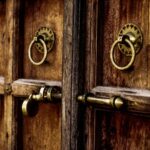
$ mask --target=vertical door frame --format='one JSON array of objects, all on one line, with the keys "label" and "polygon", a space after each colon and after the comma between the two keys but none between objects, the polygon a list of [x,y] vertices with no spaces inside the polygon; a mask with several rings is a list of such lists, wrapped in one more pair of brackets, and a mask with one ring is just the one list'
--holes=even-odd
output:
[{"label": "vertical door frame", "polygon": [[19,59],[18,57],[19,47],[19,18],[20,4],[20,0],[6,0],[6,19],[5,38],[5,48],[4,46],[5,54],[5,58],[4,56],[6,68],[5,73],[5,79],[4,94],[5,92],[4,101],[4,120],[5,138],[4,149],[9,150],[14,150],[18,149],[17,146],[18,127],[17,126],[17,112],[14,98],[11,94],[11,84],[16,78],[17,80],[19,69],[18,63]]},{"label": "vertical door frame", "polygon": [[73,150],[84,149],[85,140],[83,136],[84,130],[84,119],[85,111],[84,106],[80,105],[76,100],[78,94],[83,92],[84,90],[84,38],[83,27],[84,21],[82,16],[84,15],[85,11],[85,1],[77,0],[64,0],[64,24],[63,45],[63,61],[62,65],[63,69],[62,90],[63,95],[62,102],[62,150]]}]

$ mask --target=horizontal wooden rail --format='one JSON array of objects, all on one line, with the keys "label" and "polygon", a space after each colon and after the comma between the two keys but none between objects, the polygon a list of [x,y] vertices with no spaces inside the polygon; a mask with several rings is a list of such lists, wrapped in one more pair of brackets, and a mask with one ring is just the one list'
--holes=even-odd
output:
[{"label": "horizontal wooden rail", "polygon": [[126,106],[124,110],[130,112],[140,113],[145,114],[149,114],[150,116],[150,90],[136,89],[128,88],[114,87],[110,87],[98,86],[94,88],[93,88],[91,92],[100,97],[107,97],[118,96],[122,98],[123,98],[126,103]]},{"label": "horizontal wooden rail", "polygon": [[28,96],[34,92],[38,92],[41,87],[44,86],[57,86],[61,87],[61,82],[59,81],[53,81],[41,80],[25,79],[19,79],[15,81],[12,84],[12,94],[17,97],[24,97]]}]

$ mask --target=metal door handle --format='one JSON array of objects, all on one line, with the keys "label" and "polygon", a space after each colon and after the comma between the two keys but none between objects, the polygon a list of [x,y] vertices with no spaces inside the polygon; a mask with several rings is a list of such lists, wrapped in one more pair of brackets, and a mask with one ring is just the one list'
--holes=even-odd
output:
[{"label": "metal door handle", "polygon": [[[118,38],[113,44],[110,51],[110,59],[114,67],[120,70],[125,70],[131,67],[135,59],[136,54],[139,52],[142,47],[143,41],[143,39],[141,31],[135,24],[128,23],[130,24],[125,25],[120,31],[118,37]],[[117,46],[118,44],[118,47],[121,53],[128,57],[130,56],[131,58],[129,62],[126,66],[120,66],[115,62],[115,58],[114,53],[115,49]]]},{"label": "metal door handle", "polygon": [[[28,56],[31,63],[35,65],[40,65],[46,60],[47,54],[50,50],[51,51],[54,45],[54,43],[55,39],[53,30],[50,28],[45,27],[41,27],[37,32],[35,36],[31,42],[28,49]],[[43,54],[43,55],[42,59],[38,62],[34,61],[32,57],[32,49],[34,45],[35,43],[36,50],[40,51],[39,52]]]},{"label": "metal door handle", "polygon": [[42,103],[49,102],[53,102],[53,103],[57,102],[61,99],[62,95],[61,97],[61,91],[60,87],[53,87],[45,86],[47,87],[42,87],[39,92],[38,94],[33,94],[29,95],[29,97],[25,100],[24,101],[22,104],[22,111],[23,115],[28,116],[26,115],[31,116],[35,116],[38,112],[38,106],[39,102],[44,102]]},{"label": "metal door handle", "polygon": [[[126,97],[123,93],[124,97],[120,96],[122,94],[117,94],[113,96],[108,96],[114,94],[109,91],[110,89],[108,88],[106,93],[104,94],[103,91],[99,93],[101,96],[102,92],[106,97],[102,96],[98,97],[93,94],[94,93],[89,93],[81,95],[78,95],[76,99],[79,102],[91,105],[91,104],[96,105],[99,107],[105,108],[110,108],[115,110],[119,110],[135,112],[140,112],[143,114],[149,114],[149,106],[147,102],[147,101],[144,100],[144,96],[143,99],[141,103],[136,97],[138,94],[134,97],[131,93],[131,96],[128,95],[128,93]],[[38,107],[39,103],[44,103],[51,102],[53,103],[58,102],[61,100],[62,96],[61,89],[60,87],[52,86],[46,86],[41,88],[38,94],[34,94],[34,93],[30,95],[29,96],[22,104],[22,109],[23,115],[35,116],[38,112]],[[114,89],[114,93],[116,92]],[[121,90],[124,91],[124,89]],[[130,90],[129,88],[128,92]],[[132,94],[132,89],[131,92]],[[106,94],[107,92],[107,96]]]},{"label": "metal door handle", "polygon": [[106,98],[100,97],[102,98],[98,97],[95,97],[94,94],[90,93],[82,95],[81,95],[77,97],[77,99],[79,102],[93,104],[105,105],[118,110],[122,108],[123,108],[123,107],[125,104],[124,100],[120,97],[119,96],[109,97],[111,98]]}]

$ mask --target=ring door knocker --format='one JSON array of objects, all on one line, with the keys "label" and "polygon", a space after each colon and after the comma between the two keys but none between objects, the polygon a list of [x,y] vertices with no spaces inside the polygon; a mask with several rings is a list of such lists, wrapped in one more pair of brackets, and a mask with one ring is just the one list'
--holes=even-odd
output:
[{"label": "ring door knocker", "polygon": [[[45,27],[41,27],[37,32],[35,36],[31,42],[28,49],[28,54],[29,60],[30,60],[32,64],[37,65],[41,65],[46,59],[48,52],[50,52],[52,49],[53,48],[55,39],[53,30],[50,28]],[[35,43],[36,51],[37,49],[40,53],[44,54],[43,55],[42,59],[38,62],[34,61],[32,57],[32,49],[34,45]]]},{"label": "ring door knocker", "polygon": [[[134,24],[130,23],[126,25],[121,29],[119,33],[118,38],[113,44],[110,51],[110,58],[112,63],[114,67],[120,70],[125,70],[131,67],[135,59],[136,54],[141,50],[143,42],[143,38],[141,30]],[[116,64],[115,59],[115,54],[114,56],[115,48],[118,46],[119,49],[122,54],[128,57],[132,57],[131,58],[129,62],[126,66],[118,66],[120,65]]]}]

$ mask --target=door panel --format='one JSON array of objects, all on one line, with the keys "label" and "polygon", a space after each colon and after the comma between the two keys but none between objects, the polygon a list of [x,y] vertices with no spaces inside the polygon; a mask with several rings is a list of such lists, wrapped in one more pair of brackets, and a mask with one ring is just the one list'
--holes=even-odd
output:
[{"label": "door panel", "polygon": [[[2,95],[0,98],[0,128],[1,132],[0,137],[0,149],[11,150],[18,150],[25,149],[32,150],[42,150],[40,149],[49,150],[57,150],[61,149],[61,104],[59,103],[54,104],[50,103],[40,103],[38,113],[35,117],[23,116],[21,108],[23,102],[30,94],[39,92],[39,89],[43,86],[61,86],[62,71],[62,60],[63,26],[63,7],[64,3],[63,0],[30,1],[28,0],[20,1],[22,0],[8,0],[6,1],[0,1],[0,33],[0,49],[1,47],[0,56],[0,76],[4,76],[4,79],[0,77],[0,94]],[[38,29],[44,26],[52,28],[55,34],[55,43],[52,52],[48,53],[47,61],[40,66],[36,66],[31,63],[28,57],[28,49],[29,45]],[[42,54],[38,53],[34,53],[35,59],[40,59]]]},{"label": "door panel", "polygon": [[37,149],[41,150],[44,149],[48,150],[50,149],[55,150],[59,150],[61,146],[61,112],[60,114],[61,110],[60,104],[41,104],[37,115],[35,117],[27,118],[29,117],[24,117],[23,120],[23,144],[24,149],[30,149],[32,150]]},{"label": "door panel", "polygon": [[[61,74],[62,54],[62,47],[63,39],[62,41],[63,29],[63,0],[48,0],[41,2],[40,0],[36,1],[32,1],[28,0],[24,2],[24,14],[22,22],[23,22],[22,27],[22,32],[23,36],[22,39],[24,42],[24,46],[20,49],[24,49],[23,57],[24,55],[23,63],[24,67],[23,68],[23,78],[43,79],[52,80],[61,80],[62,72]],[[28,48],[30,43],[35,35],[35,34],[40,27],[51,27],[55,34],[55,42],[53,50],[49,53],[48,54],[47,60],[45,64],[39,66],[35,66],[29,61],[28,56]],[[43,55],[34,51],[35,55],[33,55],[35,60],[40,60]]]},{"label": "door panel", "polygon": [[[57,0],[53,1],[53,0],[40,1],[40,0],[36,1],[32,1],[26,0],[28,1],[24,1],[24,5],[23,28],[23,39],[24,43],[22,49],[24,49],[23,57],[24,55],[23,64],[23,78],[35,79],[50,80],[54,80],[61,81],[62,75],[61,71],[62,65],[62,46],[63,40],[62,42],[63,24],[63,0]],[[44,149],[59,150],[61,146],[61,104],[40,104],[39,110],[36,116],[31,118],[27,117],[23,117],[23,149],[35,149],[39,150]],[[52,28],[55,34],[55,42],[53,50],[49,53],[45,63],[39,66],[35,66],[29,61],[28,54],[28,47],[38,29],[44,26]],[[41,59],[41,54],[43,57],[43,54],[35,53],[34,58],[37,59]]]},{"label": "door panel", "polygon": [[[87,33],[86,46],[86,88],[90,91],[96,86],[106,86],[125,87],[132,88],[149,89],[149,43],[150,39],[149,22],[149,18],[150,2],[147,0],[132,0],[134,1],[129,0],[125,1],[117,0],[102,1],[98,0],[89,0],[87,4],[87,19],[86,29]],[[103,109],[93,107],[89,107],[87,110],[87,130],[88,136],[87,145],[87,149],[97,149],[95,150],[104,149],[112,149],[117,150],[129,149],[133,150],[150,149],[150,127],[150,123],[149,114],[145,117],[139,115],[141,114],[135,115],[134,113],[120,112],[107,111]],[[137,25],[141,28],[143,34],[144,40],[142,50],[138,54],[132,67],[125,71],[121,71],[116,69],[112,64],[110,60],[110,50],[113,43],[117,38],[119,32],[122,27],[128,23],[133,23]],[[117,61],[120,65],[125,64],[129,61],[127,58],[119,54],[117,52]]]},{"label": "door panel", "polygon": [[[122,2],[124,1],[117,1],[109,0],[111,1],[107,1],[103,2],[103,10],[104,16],[103,21],[104,19],[104,25],[100,25],[103,29],[103,33],[101,33],[103,36],[103,48],[102,46],[103,52],[103,80],[102,78],[103,83],[101,84],[106,85],[131,87],[148,88],[149,86],[149,75],[148,77],[149,70],[148,66],[149,62],[149,45],[149,18],[148,20],[149,12],[149,1],[135,1],[137,0]],[[131,69],[125,72],[122,72],[114,68],[109,58],[110,49],[113,43],[117,38],[119,32],[122,27],[128,23],[134,23],[140,27],[143,33],[144,39],[143,47],[141,51],[136,57],[135,63],[134,64]],[[126,64],[127,62],[127,58],[123,56],[118,61],[118,62],[121,66],[121,64]],[[117,52],[117,47],[116,50]]]}]

